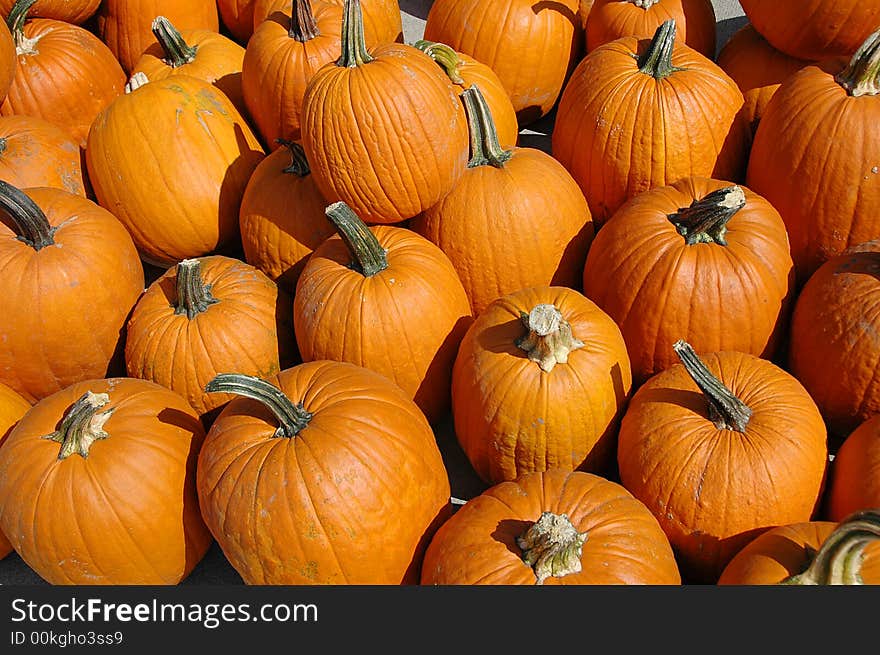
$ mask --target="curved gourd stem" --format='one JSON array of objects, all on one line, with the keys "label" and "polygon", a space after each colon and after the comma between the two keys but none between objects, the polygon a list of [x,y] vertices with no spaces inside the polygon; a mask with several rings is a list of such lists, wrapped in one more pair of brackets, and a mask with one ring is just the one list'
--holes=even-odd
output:
[{"label": "curved gourd stem", "polygon": [[56,228],[51,226],[44,213],[36,203],[22,191],[7,182],[0,180],[0,210],[10,218],[18,239],[38,251],[44,247],[54,245],[54,235]]},{"label": "curved gourd stem", "polygon": [[295,175],[302,178],[310,174],[310,167],[306,156],[304,150],[301,145],[295,142],[280,138],[276,138],[276,143],[285,146],[289,151],[291,155],[291,164],[282,170],[282,172]]},{"label": "curved gourd stem", "polygon": [[560,311],[553,304],[538,304],[528,314],[521,312],[521,321],[527,330],[527,334],[517,340],[515,346],[526,352],[529,360],[537,363],[542,370],[549,373],[557,363],[567,363],[569,355],[572,351],[584,347],[584,343],[573,336],[571,326],[564,318]]},{"label": "curved gourd stem", "polygon": [[588,537],[587,532],[578,532],[566,514],[556,514],[549,512],[543,512],[537,521],[515,540],[522,551],[523,561],[534,570],[537,585],[542,585],[548,577],[560,577],[581,571],[582,548]]},{"label": "curved gourd stem", "polygon": [[16,54],[20,55],[25,54],[33,54],[35,41],[24,36],[24,27],[30,10],[37,0],[17,0],[11,8],[6,20],[7,25],[13,37],[16,47]]},{"label": "curved gourd stem", "polygon": [[292,38],[300,42],[305,42],[313,39],[320,35],[320,32],[309,0],[292,0],[290,27],[287,34]]},{"label": "curved gourd stem", "polygon": [[207,311],[208,307],[219,302],[211,293],[211,285],[205,284],[201,274],[201,262],[197,259],[186,259],[178,263],[176,269],[177,303],[174,311],[175,315],[185,314],[190,321],[199,314]]},{"label": "curved gourd stem", "polygon": [[158,16],[152,21],[151,30],[166,55],[165,62],[174,69],[192,62],[196,57],[197,47],[187,45],[181,34],[165,16]]},{"label": "curved gourd stem", "polygon": [[781,584],[792,585],[859,585],[864,584],[860,573],[865,551],[868,545],[880,540],[880,509],[870,509],[857,512],[844,519],[824,542],[805,571],[784,580]]},{"label": "curved gourd stem", "polygon": [[274,436],[281,438],[293,438],[307,427],[313,417],[312,413],[308,412],[301,403],[294,404],[282,391],[270,383],[257,377],[239,374],[218,374],[205,386],[205,391],[209,393],[219,392],[239,395],[258,401],[271,411],[279,423]]},{"label": "curved gourd stem", "polygon": [[359,0],[345,0],[342,33],[342,50],[341,55],[337,62],[337,66],[344,67],[356,67],[372,62],[373,58],[367,51],[364,31],[363,16]]},{"label": "curved gourd stem", "polygon": [[752,415],[752,410],[738,398],[719,380],[710,371],[687,342],[680,340],[673,345],[674,350],[683,364],[687,372],[697,385],[708,402],[708,410],[709,418],[718,429],[726,429],[744,433]]},{"label": "curved gourd stem", "polygon": [[325,213],[346,245],[353,258],[354,267],[366,277],[370,277],[388,268],[386,252],[374,234],[346,203],[338,202],[326,207]]},{"label": "curved gourd stem", "polygon": [[95,441],[105,439],[109,436],[102,428],[115,409],[102,412],[98,411],[109,403],[109,395],[105,393],[94,393],[88,390],[72,406],[65,415],[58,430],[42,437],[61,444],[58,459],[63,460],[76,453],[84,458],[88,458],[91,446]]},{"label": "curved gourd stem", "polygon": [[846,68],[837,75],[835,79],[853,97],[880,95],[880,29],[871,34],[855,53]]},{"label": "curved gourd stem", "polygon": [[459,72],[462,62],[458,54],[454,49],[447,45],[442,43],[422,39],[411,44],[416,48],[426,53],[439,65],[443,68],[447,75],[454,84],[461,85],[465,83],[464,79],[460,76]]},{"label": "curved gourd stem", "polygon": [[726,227],[731,218],[746,205],[745,194],[741,187],[735,185],[713,191],[702,198],[693,202],[689,207],[680,209],[677,213],[668,215],[669,219],[684,238],[688,245],[699,243],[715,243],[721,245],[727,245],[726,238]]},{"label": "curved gourd stem", "polygon": [[513,156],[513,151],[503,149],[498,141],[497,130],[489,108],[478,86],[474,84],[460,94],[465,106],[471,143],[471,157],[467,167],[472,168],[485,165],[491,165],[497,168],[502,168],[507,161]]},{"label": "curved gourd stem", "polygon": [[670,18],[657,28],[648,49],[642,57],[638,58],[638,64],[640,72],[651,76],[658,80],[668,76],[680,69],[672,65],[672,57],[674,49],[676,33],[676,25],[675,20]]}]

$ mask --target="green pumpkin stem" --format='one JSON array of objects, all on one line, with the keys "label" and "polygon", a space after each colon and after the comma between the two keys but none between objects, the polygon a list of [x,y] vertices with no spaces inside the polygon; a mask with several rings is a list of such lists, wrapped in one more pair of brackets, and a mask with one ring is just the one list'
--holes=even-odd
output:
[{"label": "green pumpkin stem", "polygon": [[880,540],[880,510],[872,509],[859,511],[844,519],[828,537],[815,554],[810,564],[804,572],[787,578],[780,584],[791,585],[862,585],[861,570],[865,550],[869,544]]},{"label": "green pumpkin stem", "polygon": [[30,10],[37,0],[16,0],[10,10],[6,20],[7,25],[13,37],[16,47],[16,53],[19,55],[33,53],[36,40],[32,40],[25,37],[23,30]]},{"label": "green pumpkin stem", "polygon": [[692,346],[683,340],[679,340],[672,346],[687,372],[697,385],[705,397],[708,403],[708,417],[718,429],[726,429],[744,433],[747,427],[753,411],[738,398],[719,380],[712,373],[697,355]]},{"label": "green pumpkin stem", "polygon": [[209,393],[221,392],[243,396],[258,401],[271,411],[279,423],[274,435],[277,438],[293,438],[306,428],[312,419],[313,415],[305,409],[302,403],[294,403],[279,389],[267,381],[257,377],[239,374],[218,374],[205,386],[205,391]]},{"label": "green pumpkin stem", "polygon": [[536,585],[542,585],[548,577],[560,577],[581,571],[582,548],[588,537],[587,532],[579,533],[566,514],[554,514],[550,512],[543,512],[537,521],[515,540],[521,550],[524,563],[533,568],[536,578]]},{"label": "green pumpkin stem", "polygon": [[306,156],[303,147],[299,144],[295,142],[280,138],[276,138],[276,143],[286,147],[289,151],[291,155],[291,164],[282,170],[283,173],[292,174],[302,178],[310,174],[310,167]]},{"label": "green pumpkin stem", "polygon": [[337,232],[342,238],[353,258],[353,267],[366,277],[371,277],[388,268],[386,252],[370,229],[345,202],[337,202],[325,208],[325,214],[335,227]]},{"label": "green pumpkin stem", "polygon": [[584,347],[584,343],[573,336],[571,326],[564,318],[561,312],[553,304],[538,304],[527,314],[521,311],[520,318],[527,331],[525,335],[516,340],[515,346],[526,352],[529,360],[538,364],[542,371],[549,373],[558,363],[567,363],[569,355],[572,351]]},{"label": "green pumpkin stem", "polygon": [[7,150],[8,146],[7,138],[5,137],[0,137],[0,154],[2,154]]},{"label": "green pumpkin stem", "polygon": [[115,409],[98,412],[109,403],[109,395],[105,393],[94,393],[88,390],[71,407],[63,418],[59,429],[42,438],[62,444],[57,459],[63,460],[76,453],[84,458],[88,458],[91,446],[95,441],[105,439],[109,436],[102,428]]},{"label": "green pumpkin stem", "polygon": [[496,127],[489,108],[479,88],[475,84],[460,94],[465,107],[468,122],[471,145],[471,157],[467,167],[472,168],[485,165],[491,165],[497,168],[503,168],[504,164],[512,157],[514,151],[503,149],[499,143]]},{"label": "green pumpkin stem", "polygon": [[449,78],[454,84],[461,85],[465,83],[459,73],[459,69],[462,63],[457,52],[451,47],[442,43],[422,39],[411,44],[416,48],[428,54],[446,73]]},{"label": "green pumpkin stem", "polygon": [[369,63],[374,60],[367,51],[364,31],[363,16],[359,0],[345,0],[342,30],[342,50],[341,55],[337,62],[337,66],[344,67],[356,67]]},{"label": "green pumpkin stem", "polygon": [[836,81],[853,97],[880,95],[880,28],[869,36],[852,57],[847,67],[836,76]]},{"label": "green pumpkin stem", "polygon": [[51,226],[43,211],[24,192],[4,181],[0,180],[0,211],[10,218],[18,239],[38,251],[44,247],[54,245],[54,235],[56,228]]},{"label": "green pumpkin stem", "polygon": [[191,320],[201,313],[207,311],[208,307],[219,302],[211,293],[211,285],[205,284],[201,274],[201,264],[199,259],[185,259],[178,263],[176,269],[177,303],[174,312],[176,316],[184,314]]},{"label": "green pumpkin stem", "polygon": [[670,18],[657,28],[647,51],[641,57],[637,58],[640,72],[651,76],[658,80],[664,78],[681,69],[674,67],[672,63],[672,57],[675,43],[676,31],[676,25],[675,20]]},{"label": "green pumpkin stem", "polygon": [[680,209],[677,213],[668,215],[669,219],[684,238],[688,245],[699,243],[715,243],[721,245],[727,245],[726,238],[726,226],[729,221],[746,203],[745,194],[741,187],[735,185],[713,191],[704,197],[693,202],[689,207]]},{"label": "green pumpkin stem", "polygon": [[187,45],[181,34],[165,16],[158,16],[153,21],[151,25],[152,32],[165,53],[165,62],[173,68],[177,68],[193,61],[196,57],[197,47]]},{"label": "green pumpkin stem", "polygon": [[309,0],[292,0],[292,4],[290,26],[288,33],[289,37],[301,42],[305,42],[313,39],[320,35],[320,32]]}]

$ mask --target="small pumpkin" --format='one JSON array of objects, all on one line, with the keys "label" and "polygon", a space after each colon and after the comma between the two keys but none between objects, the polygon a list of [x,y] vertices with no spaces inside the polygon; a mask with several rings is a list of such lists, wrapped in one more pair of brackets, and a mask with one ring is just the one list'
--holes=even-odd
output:
[{"label": "small pumpkin", "polygon": [[671,547],[657,521],[647,508],[620,485],[590,473],[554,469],[525,474],[515,480],[499,483],[466,502],[435,534],[425,554],[421,580],[422,585],[601,585],[624,584],[679,585],[681,580]]},{"label": "small pumpkin", "polygon": [[809,394],[790,374],[766,360],[745,353],[726,351],[699,355],[683,340],[673,347],[682,361],[652,377],[635,392],[621,421],[617,454],[621,483],[655,514],[675,551],[683,577],[689,583],[715,583],[732,557],[758,535],[778,525],[812,520],[823,491],[828,454],[824,422]]},{"label": "small pumpkin", "polygon": [[213,540],[200,515],[196,486],[196,461],[205,433],[197,415],[179,395],[152,382],[127,378],[82,380],[37,402],[19,421],[0,451],[0,527],[26,564],[52,585],[174,585],[185,579],[206,553]]},{"label": "small pumpkin", "polygon": [[880,507],[880,414],[876,414],[861,424],[849,434],[837,451],[832,463],[830,488],[827,497],[826,513],[828,518],[834,521],[842,521],[846,516],[861,510]]},{"label": "small pumpkin", "polygon": [[[0,447],[4,443],[11,430],[19,420],[30,408],[31,404],[20,395],[5,384],[0,383]],[[13,551],[12,546],[0,530],[0,561]]]},{"label": "small pumpkin", "polygon": [[625,344],[616,324],[594,303],[570,288],[541,286],[517,291],[495,300],[476,319],[463,338],[453,367],[452,396],[455,435],[479,478],[491,484],[514,479],[526,473],[557,468],[612,475],[618,424],[631,390],[632,378]]},{"label": "small pumpkin", "polygon": [[470,323],[471,311],[466,293],[449,258],[434,244],[412,231],[396,226],[367,227],[346,204],[334,202],[325,212],[339,233],[317,247],[299,277],[294,298],[294,324],[297,344],[304,361],[328,359],[349,362],[379,372],[399,385],[431,421],[437,419],[448,410],[450,403],[450,377],[459,344]]},{"label": "small pumpkin", "polygon": [[12,115],[0,117],[0,178],[19,188],[38,187],[53,187],[86,197],[85,181],[83,177],[81,153],[79,146],[68,133],[56,125],[35,116]]},{"label": "small pumpkin", "polygon": [[420,410],[403,391],[384,376],[349,363],[322,361],[300,364],[266,380],[237,375],[221,375],[209,384],[208,391],[238,394],[213,422],[198,458],[197,481],[202,514],[228,560],[247,584],[417,584],[423,555],[431,536],[450,513],[450,487],[443,461],[432,432]]}]

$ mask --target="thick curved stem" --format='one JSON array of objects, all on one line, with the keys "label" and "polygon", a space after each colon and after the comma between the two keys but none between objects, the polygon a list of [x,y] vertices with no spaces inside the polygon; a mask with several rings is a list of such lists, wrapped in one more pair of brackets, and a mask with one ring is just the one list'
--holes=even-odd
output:
[{"label": "thick curved stem", "polygon": [[363,16],[359,0],[345,0],[344,7],[344,14],[342,30],[342,50],[341,55],[337,62],[337,66],[344,67],[357,67],[374,61],[367,51],[364,33]]},{"label": "thick curved stem", "polygon": [[177,303],[174,311],[175,315],[185,314],[189,320],[194,319],[197,315],[206,311],[209,306],[219,302],[211,293],[211,285],[205,284],[201,274],[199,259],[185,259],[178,263],[176,269]]},{"label": "thick curved stem", "polygon": [[687,342],[680,340],[673,345],[674,350],[683,364],[687,372],[697,385],[707,400],[709,418],[718,429],[724,429],[733,430],[741,433],[745,432],[753,411],[738,398],[719,380],[710,371]]},{"label": "thick curved stem", "polygon": [[303,148],[301,145],[295,142],[280,138],[276,138],[276,143],[285,146],[289,151],[291,155],[291,163],[288,167],[284,168],[282,172],[295,175],[302,178],[311,173],[309,164]]},{"label": "thick curved stem", "polygon": [[301,403],[294,404],[281,390],[265,380],[252,376],[237,374],[219,374],[206,385],[205,391],[209,393],[220,392],[238,395],[250,398],[259,402],[269,409],[278,421],[279,425],[275,432],[275,437],[293,438],[307,427],[313,415],[305,409]]},{"label": "thick curved stem", "polygon": [[197,48],[187,44],[180,33],[166,17],[158,16],[153,21],[151,25],[152,32],[165,53],[165,62],[174,69],[192,62],[195,59]]},{"label": "thick curved stem", "polygon": [[870,35],[853,56],[847,67],[836,76],[836,81],[853,97],[872,96],[880,94],[880,28]]},{"label": "thick curved stem", "polygon": [[63,460],[72,455],[77,454],[84,458],[88,458],[91,446],[95,441],[105,439],[109,436],[102,428],[115,409],[102,412],[98,411],[109,403],[109,395],[105,393],[94,393],[87,390],[72,406],[65,415],[58,430],[42,437],[61,444],[58,459]]},{"label": "thick curved stem", "polygon": [[537,521],[515,540],[523,553],[523,561],[534,569],[537,585],[542,585],[548,577],[560,577],[581,571],[582,548],[588,537],[587,532],[579,533],[566,514],[554,514],[550,512],[543,512]]},{"label": "thick curved stem", "polygon": [[36,41],[27,38],[24,34],[24,27],[30,10],[37,0],[17,0],[11,8],[7,17],[6,22],[15,42],[17,55],[33,54]]},{"label": "thick curved stem", "polygon": [[0,210],[10,218],[17,235],[17,239],[38,251],[44,247],[54,244],[54,235],[56,228],[52,227],[44,213],[25,193],[7,182],[0,180]]},{"label": "thick curved stem", "polygon": [[386,252],[370,229],[345,202],[337,202],[325,208],[325,214],[333,224],[346,245],[353,258],[353,267],[366,277],[370,277],[388,268]]},{"label": "thick curved stem", "polygon": [[677,213],[667,216],[673,224],[689,246],[698,243],[715,243],[721,245],[727,245],[726,238],[726,227],[728,222],[746,203],[745,194],[740,186],[730,186],[712,192],[701,199],[694,201],[689,207],[680,209]]},{"label": "thick curved stem", "polygon": [[301,42],[305,42],[313,39],[320,35],[320,32],[309,0],[292,0],[292,5],[290,27],[288,33],[289,37]]},{"label": "thick curved stem", "polygon": [[571,326],[564,318],[559,310],[553,304],[538,304],[527,314],[522,312],[520,317],[523,324],[528,330],[527,334],[517,340],[515,345],[526,353],[530,361],[536,362],[543,371],[549,373],[557,363],[567,363],[569,355],[572,351],[584,347],[584,343],[573,336]]},{"label": "thick curved stem", "polygon": [[676,25],[675,20],[670,18],[658,27],[645,54],[638,59],[639,71],[651,76],[658,80],[668,76],[678,70],[672,63],[672,58],[676,34]]},{"label": "thick curved stem", "polygon": [[468,168],[490,165],[500,169],[512,157],[513,151],[503,149],[499,143],[496,127],[485,99],[477,85],[474,84],[460,94],[465,106],[471,143],[471,158],[468,164]]},{"label": "thick curved stem", "polygon": [[447,75],[454,84],[459,85],[463,85],[466,81],[459,75],[459,70],[462,63],[457,52],[452,48],[445,44],[422,39],[411,44],[416,48],[426,53],[439,65],[443,68]]}]

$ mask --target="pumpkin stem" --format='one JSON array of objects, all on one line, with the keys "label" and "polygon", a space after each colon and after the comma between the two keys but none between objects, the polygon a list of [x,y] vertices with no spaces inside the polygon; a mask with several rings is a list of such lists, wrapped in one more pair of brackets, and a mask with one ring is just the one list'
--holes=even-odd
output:
[{"label": "pumpkin stem", "polygon": [[460,76],[459,72],[462,62],[457,52],[451,47],[442,43],[421,39],[412,44],[416,48],[426,53],[439,65],[443,68],[447,75],[454,84],[461,85],[465,83],[464,79]]},{"label": "pumpkin stem", "polygon": [[367,51],[364,32],[363,16],[359,0],[345,0],[342,30],[342,51],[336,65],[342,67],[356,67],[369,63],[374,60]]},{"label": "pumpkin stem", "polygon": [[567,363],[570,352],[583,347],[584,343],[573,336],[571,326],[563,317],[560,311],[553,304],[537,304],[528,314],[521,312],[520,319],[528,331],[526,335],[519,338],[515,343],[517,347],[526,352],[529,360],[537,363],[542,370],[549,373],[557,363]]},{"label": "pumpkin stem", "polygon": [[880,540],[880,509],[858,511],[841,522],[820,547],[809,566],[804,572],[783,580],[781,584],[792,585],[860,585],[864,584],[860,573],[866,547],[871,543]]},{"label": "pumpkin stem", "polygon": [[503,168],[504,164],[513,156],[513,150],[504,150],[499,143],[496,127],[489,108],[484,97],[475,83],[469,88],[460,94],[465,106],[469,129],[471,145],[471,157],[467,167],[472,168],[485,165],[491,165],[497,168]]},{"label": "pumpkin stem", "polygon": [[729,221],[746,203],[744,191],[738,186],[730,186],[711,192],[701,199],[694,201],[688,208],[680,208],[677,213],[668,215],[669,219],[684,238],[688,245],[699,243],[715,243],[721,245],[727,245],[726,238],[726,226]]},{"label": "pumpkin stem", "polygon": [[124,92],[128,94],[149,83],[149,79],[145,73],[141,72],[137,72],[129,79],[124,88]]},{"label": "pumpkin stem", "polygon": [[46,216],[39,206],[22,191],[8,183],[0,179],[0,211],[8,216],[11,220],[18,239],[38,251],[44,247],[55,244],[53,235],[57,229],[51,226]]},{"label": "pumpkin stem", "polygon": [[348,205],[341,201],[330,205],[325,210],[325,214],[333,224],[348,248],[354,259],[352,267],[368,278],[388,268],[386,252],[372,231],[355,213]]},{"label": "pumpkin stem", "polygon": [[281,390],[265,380],[253,376],[238,374],[218,374],[205,386],[205,391],[209,393],[219,392],[230,393],[250,398],[259,402],[269,409],[279,422],[279,426],[276,430],[274,436],[278,438],[293,438],[306,428],[313,416],[301,403],[294,404]]},{"label": "pumpkin stem", "polygon": [[187,45],[181,34],[165,16],[158,16],[153,21],[151,25],[152,32],[166,55],[165,62],[173,68],[177,68],[193,61],[196,55],[197,47]]},{"label": "pumpkin stem", "polygon": [[309,0],[292,0],[292,7],[290,25],[288,32],[289,37],[301,42],[305,42],[313,39],[320,35],[320,32]]},{"label": "pumpkin stem", "polygon": [[659,80],[681,69],[674,67],[672,63],[672,57],[675,43],[676,31],[676,25],[675,20],[670,18],[658,27],[652,39],[649,47],[642,57],[637,57],[640,72],[649,75]]},{"label": "pumpkin stem", "polygon": [[37,0],[17,0],[11,8],[6,20],[7,25],[14,39],[16,47],[16,54],[21,55],[34,54],[36,44],[39,39],[29,39],[24,36],[24,26],[26,22],[28,13]]},{"label": "pumpkin stem", "polygon": [[523,552],[523,561],[535,571],[537,585],[542,585],[547,577],[560,577],[581,571],[582,548],[588,537],[587,532],[579,533],[566,514],[554,514],[550,512],[543,512],[537,521],[530,526],[523,534],[517,537],[517,544]]},{"label": "pumpkin stem", "polygon": [[661,0],[627,0],[632,4],[633,4],[637,7],[644,9],[649,9]]},{"label": "pumpkin stem", "polygon": [[747,427],[753,411],[738,398],[719,380],[710,371],[687,342],[680,340],[673,344],[673,348],[690,376],[701,390],[708,402],[708,412],[709,418],[718,429],[726,429],[744,433]]},{"label": "pumpkin stem", "polygon": [[102,428],[115,409],[102,412],[97,412],[109,403],[109,395],[105,393],[94,393],[88,390],[72,406],[65,415],[58,430],[42,437],[61,444],[58,459],[63,460],[72,455],[77,454],[84,458],[88,458],[91,446],[95,441],[105,439],[109,436]]},{"label": "pumpkin stem", "polygon": [[206,311],[209,306],[219,302],[211,293],[211,285],[205,284],[201,274],[199,259],[185,259],[178,263],[176,270],[177,296],[177,304],[174,311],[175,315],[185,314],[189,320],[194,319],[197,315]]},{"label": "pumpkin stem", "polygon": [[0,137],[0,154],[4,153],[7,149],[8,145],[6,137]]},{"label": "pumpkin stem", "polygon": [[880,28],[867,38],[853,56],[847,67],[836,76],[836,81],[847,91],[850,96],[857,97],[868,95],[872,96],[880,94]]},{"label": "pumpkin stem", "polygon": [[287,147],[291,155],[292,163],[281,172],[285,173],[292,174],[302,178],[310,174],[310,167],[302,146],[295,142],[280,138],[276,138],[276,143]]}]

